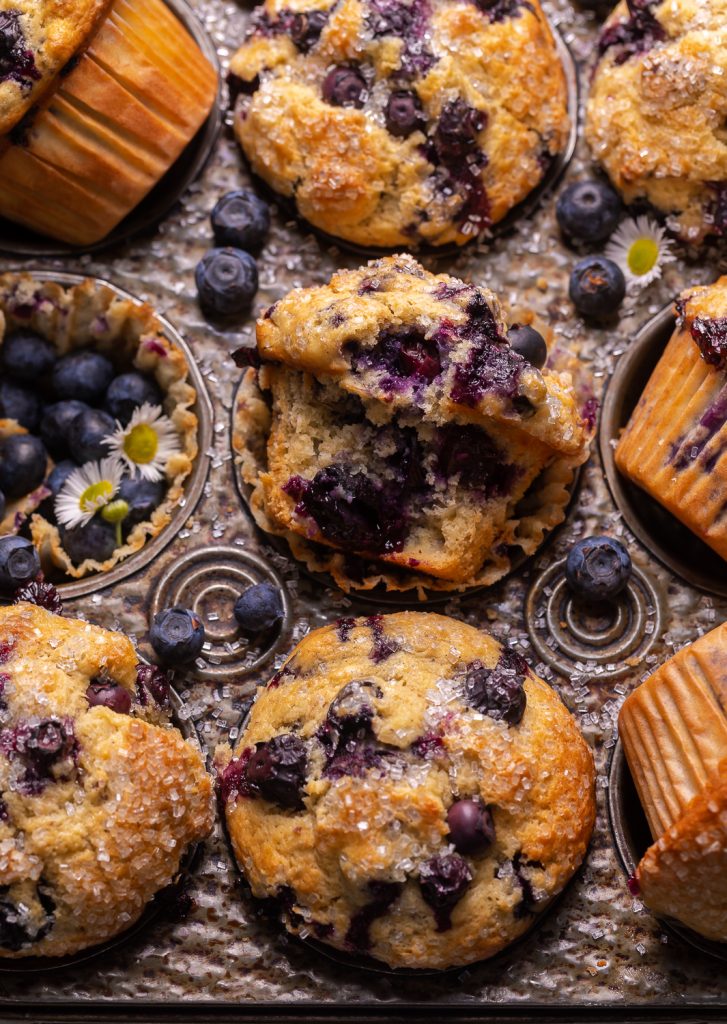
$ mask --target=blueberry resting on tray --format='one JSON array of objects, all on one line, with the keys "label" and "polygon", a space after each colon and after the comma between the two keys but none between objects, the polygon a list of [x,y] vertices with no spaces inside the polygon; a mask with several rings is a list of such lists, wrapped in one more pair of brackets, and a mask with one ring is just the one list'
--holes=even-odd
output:
[{"label": "blueberry resting on tray", "polygon": [[[555,692],[537,677],[518,653],[463,622],[432,614],[402,613],[343,619],[307,634],[266,686],[260,688],[234,748],[218,747],[216,757],[219,790],[236,859],[254,896],[275,904],[288,931],[310,935],[354,957],[371,956],[392,967],[445,968],[491,957],[524,933],[567,883],[584,856],[595,817],[593,758],[571,715]],[[491,696],[503,689],[497,681],[485,706],[473,702],[469,681],[509,679],[506,698]],[[502,717],[517,692],[517,713]]]},{"label": "blueberry resting on tray", "polygon": [[142,547],[168,523],[196,456],[197,419],[192,409],[197,394],[189,383],[186,356],[169,342],[147,306],[120,297],[93,279],[68,288],[27,275],[5,274],[0,279],[0,543],[15,537],[33,545],[46,576],[60,582],[107,570]]},{"label": "blueberry resting on tray", "polygon": [[574,471],[587,457],[594,424],[577,361],[548,363],[545,337],[528,321],[509,326],[497,298],[487,289],[444,275],[433,276],[410,257],[398,256],[375,261],[357,270],[337,272],[326,286],[295,290],[264,312],[257,324],[257,366],[245,370],[235,409],[234,441],[255,518],[264,530],[285,537],[295,555],[312,570],[329,572],[343,589],[370,588],[382,582],[391,589],[422,587],[453,590],[496,581],[509,571],[515,559],[533,553],[547,531],[562,520]]}]

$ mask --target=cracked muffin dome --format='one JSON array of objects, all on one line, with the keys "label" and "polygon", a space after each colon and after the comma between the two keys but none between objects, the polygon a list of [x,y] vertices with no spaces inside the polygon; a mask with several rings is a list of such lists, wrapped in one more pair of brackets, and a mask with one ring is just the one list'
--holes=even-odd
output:
[{"label": "cracked muffin dome", "polygon": [[285,537],[294,554],[316,570],[330,572],[342,587],[369,589],[381,581],[394,590],[422,586],[450,589],[494,582],[508,571],[516,552],[533,553],[547,530],[562,521],[575,468],[587,459],[592,427],[588,403],[581,403],[570,373],[534,366],[511,347],[499,302],[491,292],[447,276],[428,273],[409,256],[379,259],[358,270],[337,272],[326,286],[293,291],[263,314],[257,325],[257,353],[263,365],[247,372],[237,396],[234,439],[255,520],[267,531]]},{"label": "cracked muffin dome", "polygon": [[727,279],[726,275],[711,285],[692,288],[682,293],[675,303],[676,329],[653,372],[614,451],[617,468],[675,516],[723,559],[727,560]]},{"label": "cracked muffin dome", "polygon": [[172,166],[207,118],[217,93],[217,73],[179,18],[160,0],[0,0],[0,215],[43,235],[77,246],[93,245],[103,239],[136,207]]},{"label": "cracked muffin dome", "polygon": [[393,967],[444,969],[492,956],[525,932],[571,877],[584,857],[595,818],[593,758],[567,709],[553,690],[533,674],[520,654],[464,623],[435,614],[399,613],[339,621],[307,635],[256,699],[234,752],[218,750],[220,790],[235,856],[255,897],[275,899],[287,929],[351,953],[370,955]]},{"label": "cracked muffin dome", "polygon": [[252,15],[247,38],[230,65],[232,91],[238,93],[234,130],[252,167],[277,193],[295,200],[299,213],[315,227],[357,245],[391,247],[464,243],[498,222],[540,183],[551,161],[566,148],[569,126],[565,77],[551,32],[538,0],[282,0],[266,0]]},{"label": "cracked muffin dome", "polygon": [[605,23],[598,43],[598,59],[587,107],[586,136],[593,153],[628,203],[644,198],[667,216],[669,225],[687,241],[699,242],[708,234],[722,235],[727,228],[727,137],[724,126],[727,115],[727,4],[722,0],[635,0],[631,3],[619,3]]},{"label": "cracked muffin dome", "polygon": [[170,726],[161,706],[169,693],[160,670],[138,664],[133,646],[126,637],[79,620],[67,619],[25,602],[0,610],[0,957],[64,956],[104,942],[133,925],[155,893],[174,881],[187,847],[204,838],[212,826],[211,783],[199,751]]},{"label": "cracked muffin dome", "polygon": [[[149,305],[123,297],[94,278],[70,287],[24,274],[0,274],[0,461],[8,438],[16,434],[41,435],[45,447],[55,456],[47,462],[47,472],[28,493],[7,495],[5,515],[0,522],[0,534],[28,533],[39,552],[45,573],[79,579],[96,572],[106,572],[142,548],[168,525],[180,500],[198,452],[198,420],[195,412],[196,392],[190,381],[190,370],[183,350],[169,341]],[[100,455],[77,457],[79,450],[69,451],[70,424],[53,419],[51,412],[63,404],[100,413],[111,432],[118,408],[107,403],[111,387],[131,372],[137,385],[141,382],[173,427],[174,449],[159,470],[160,479],[147,484],[153,497],[132,507],[123,523],[122,542],[118,544],[111,524],[100,521],[100,512],[86,524],[66,529],[55,516],[51,471],[55,463],[95,464]],[[90,352],[102,356],[112,380],[103,382],[98,396],[78,402],[78,393],[58,393],[54,373],[64,357]],[[5,347],[21,338],[33,344],[34,359],[39,349],[47,362],[30,375],[17,377],[5,364]],[[78,387],[89,386],[88,369],[80,368],[73,383]],[[125,486],[130,478],[126,468],[120,486]]]}]

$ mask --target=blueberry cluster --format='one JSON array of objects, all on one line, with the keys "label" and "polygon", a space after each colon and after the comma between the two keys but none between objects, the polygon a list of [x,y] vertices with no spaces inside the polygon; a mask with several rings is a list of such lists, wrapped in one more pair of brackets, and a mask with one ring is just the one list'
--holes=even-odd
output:
[{"label": "blueberry cluster", "polygon": [[231,191],[220,198],[212,211],[211,220],[216,246],[208,251],[197,265],[195,276],[200,306],[205,314],[213,318],[224,319],[247,313],[258,290],[258,273],[256,260],[252,254],[262,247],[270,228],[270,213],[268,205],[249,189]]},{"label": "blueberry cluster", "polygon": [[[38,510],[50,523],[56,523],[55,499],[75,469],[110,456],[107,441],[119,425],[127,426],[135,410],[145,404],[161,406],[162,394],[154,379],[133,369],[119,374],[109,357],[87,348],[61,356],[49,341],[33,331],[23,329],[8,333],[0,350],[0,419],[14,420],[28,432],[7,436],[0,444],[0,521],[9,503],[42,488],[47,492]],[[133,526],[147,519],[164,499],[165,483],[128,476],[122,479],[116,496],[123,511],[123,529],[115,529],[111,522],[97,514],[88,523],[69,528],[58,522],[63,547],[73,562],[79,564],[89,557],[100,562],[110,558]],[[16,563],[28,558],[26,544],[16,544],[17,538],[1,537],[0,542],[0,588],[15,589],[30,578]],[[50,459],[56,463],[49,472]]]}]

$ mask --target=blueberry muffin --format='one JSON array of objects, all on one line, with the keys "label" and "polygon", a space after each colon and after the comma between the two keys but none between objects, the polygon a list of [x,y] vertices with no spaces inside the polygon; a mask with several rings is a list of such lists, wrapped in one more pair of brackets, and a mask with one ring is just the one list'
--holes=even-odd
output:
[{"label": "blueberry muffin", "polygon": [[277,192],[294,200],[301,215],[314,226],[334,236],[365,246],[461,245],[496,224],[540,182],[552,160],[565,149],[569,130],[565,77],[550,28],[538,2],[463,0],[295,0],[267,0],[253,12],[246,40],[231,62],[231,87],[237,94],[234,130],[253,169]]},{"label": "blueberry muffin", "polygon": [[87,246],[104,238],[143,198],[165,174],[204,122],[217,95],[217,73],[179,20],[161,0],[0,0],[0,215],[34,230],[74,245]]},{"label": "blueberry muffin", "polygon": [[256,699],[233,756],[220,750],[220,789],[235,855],[255,897],[276,899],[287,928],[296,934],[314,937],[341,950],[372,956],[393,967],[445,968],[491,957],[521,935],[566,884],[583,859],[594,822],[594,771],[591,753],[557,694],[533,674],[520,654],[470,626],[437,614],[402,613],[341,620],[307,635]]},{"label": "blueberry muffin", "polygon": [[562,520],[574,469],[587,458],[592,425],[578,398],[570,374],[536,367],[511,346],[499,302],[490,291],[427,272],[409,256],[387,257],[358,270],[337,272],[326,286],[293,291],[263,314],[257,325],[257,354],[263,364],[247,371],[237,397],[234,440],[256,521],[267,531],[286,537],[295,555],[312,569],[330,572],[342,587],[372,587],[382,581],[395,590],[424,585],[448,589],[493,582],[508,571],[514,548],[532,554],[547,530]]},{"label": "blueberry muffin", "polygon": [[727,559],[727,320],[727,277],[721,277],[715,284],[686,290],[676,302],[677,326],[642,395],[616,448],[615,461],[620,471],[664,506],[722,558]]},{"label": "blueberry muffin", "polygon": [[[95,279],[67,287],[26,274],[0,274],[0,491],[5,496],[6,513],[0,524],[0,535],[21,532],[32,536],[46,571],[74,578],[108,570],[138,550],[167,526],[180,499],[197,454],[196,392],[189,381],[189,368],[184,353],[167,339],[148,305],[123,298]],[[71,474],[89,468],[110,470],[114,488],[104,497],[96,494],[81,522],[59,515],[59,500],[70,490],[78,497],[93,480],[74,488]],[[112,498],[121,517],[118,521],[105,518]],[[124,436],[124,443],[113,448],[109,438]],[[18,436],[29,440],[18,450]]]},{"label": "blueberry muffin", "polygon": [[187,847],[203,839],[212,826],[211,785],[200,754],[169,724],[161,708],[169,694],[160,671],[140,664],[129,639],[82,621],[63,618],[33,604],[21,603],[0,610],[0,957],[65,956],[103,942],[124,931],[138,919],[153,895],[174,880]]},{"label": "blueberry muffin", "polygon": [[645,903],[656,914],[676,919],[708,938],[727,943],[727,624],[721,626],[679,651],[628,697],[619,716],[619,730],[629,765],[655,841],[639,863],[635,878]]},{"label": "blueberry muffin", "polygon": [[586,135],[595,159],[600,161],[628,204],[644,198],[667,216],[670,227],[687,241],[699,242],[708,234],[722,235],[727,227],[727,139],[723,128],[727,114],[727,47],[727,7],[722,0],[636,0],[618,4],[602,29],[598,45],[598,58],[587,108]]}]

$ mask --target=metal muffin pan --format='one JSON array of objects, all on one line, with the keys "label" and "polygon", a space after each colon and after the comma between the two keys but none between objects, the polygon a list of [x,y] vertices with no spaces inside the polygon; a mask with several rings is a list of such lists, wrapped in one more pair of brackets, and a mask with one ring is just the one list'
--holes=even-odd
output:
[{"label": "metal muffin pan", "polygon": [[[149,539],[143,547],[107,572],[92,574],[82,579],[58,583],[57,589],[64,600],[80,597],[113,585],[149,564],[178,532],[194,510],[202,494],[209,466],[208,450],[211,442],[213,413],[210,398],[191,349],[173,325],[162,315],[155,313],[164,337],[184,353],[189,367],[189,379],[198,396],[193,410],[198,417],[198,453],[191,473],[185,484],[183,503],[172,511],[170,523],[156,536]],[[89,275],[39,269],[35,267],[23,268],[15,266],[10,272],[29,271],[37,280],[50,281],[66,287],[82,283]],[[110,289],[120,297],[141,305],[142,300],[107,280],[94,278],[100,284]]]},{"label": "metal muffin pan", "polygon": [[600,451],[607,480],[614,500],[630,529],[652,554],[691,585],[719,597],[727,597],[727,568],[723,560],[674,516],[651,497],[621,474],[615,464],[614,446],[638,401],[650,376],[675,328],[676,320],[671,302],[641,327],[620,359],[606,391],[601,412],[599,439]]},{"label": "metal muffin pan", "polygon": [[67,256],[76,253],[97,252],[119,244],[155,227],[179,201],[200,174],[211,155],[222,127],[223,87],[216,48],[187,0],[166,0],[167,4],[198,44],[202,52],[217,71],[218,87],[216,99],[206,120],[172,166],[135,209],[130,212],[105,238],[89,247],[79,247],[40,235],[22,226],[0,217],[0,252],[31,257]]},{"label": "metal muffin pan", "polygon": [[[717,964],[667,929],[631,897],[609,825],[607,799],[609,758],[616,740],[616,716],[622,698],[677,647],[727,618],[727,598],[707,594],[673,573],[637,541],[613,501],[596,455],[583,470],[577,498],[566,521],[533,560],[496,586],[431,608],[486,628],[515,647],[561,693],[594,751],[597,769],[598,819],[586,865],[532,935],[494,960],[440,976],[406,977],[340,963],[257,919],[239,890],[239,873],[230,855],[220,822],[195,863],[188,886],[195,907],[183,922],[161,916],[140,937],[88,962],[41,974],[0,974],[0,1017],[4,1020],[97,1022],[103,1019],[144,1021],[378,1020],[519,1021],[701,1021],[727,1019],[727,986]],[[260,562],[246,564],[255,580],[275,572],[284,584],[291,609],[290,624],[269,642],[270,651],[243,649],[237,672],[221,678],[203,674],[213,663],[206,657],[175,678],[185,720],[193,722],[210,757],[218,743],[235,744],[244,704],[304,633],[364,605],[308,576],[292,559],[263,540],[238,498],[229,435],[229,412],[239,377],[229,353],[252,340],[253,317],[226,330],[204,322],[196,303],[192,270],[212,241],[208,213],[222,192],[250,184],[233,138],[224,133],[199,180],[147,247],[118,244],[111,265],[101,252],[45,261],[45,268],[109,278],[130,292],[142,292],[183,330],[213,402],[208,478],[194,513],[143,568],[100,591],[81,594],[66,609],[139,639],[143,651],[155,595],[178,565],[203,565],[212,553],[231,547]],[[722,254],[708,251],[697,264],[680,252],[661,280],[624,304],[620,323],[605,330],[588,328],[575,317],[567,298],[568,274],[578,255],[562,245],[550,201],[485,246],[470,245],[443,260],[437,268],[484,283],[510,302],[521,302],[554,326],[561,345],[578,350],[602,388],[637,327],[683,288],[712,279]],[[635,565],[648,584],[646,612],[655,596],[661,616],[653,645],[632,655],[629,674],[613,677],[594,656],[574,661],[568,671],[556,670],[531,642],[527,594],[543,580],[541,607],[550,575],[576,538],[601,531],[619,536],[629,545]],[[325,245],[297,224],[275,215],[270,238],[259,257],[261,287],[255,312],[295,287],[323,283],[337,269],[363,260]],[[546,9],[574,54],[585,94],[597,25],[592,15],[568,0],[546,0]],[[242,39],[253,3],[195,0],[195,11],[218,47],[223,62]],[[573,180],[594,173],[581,135],[567,178]],[[229,612],[229,592],[210,599],[209,610],[221,621]],[[266,660],[249,669],[262,652]]]}]

